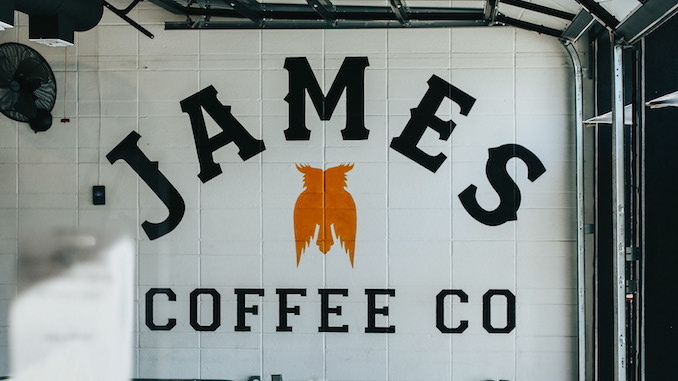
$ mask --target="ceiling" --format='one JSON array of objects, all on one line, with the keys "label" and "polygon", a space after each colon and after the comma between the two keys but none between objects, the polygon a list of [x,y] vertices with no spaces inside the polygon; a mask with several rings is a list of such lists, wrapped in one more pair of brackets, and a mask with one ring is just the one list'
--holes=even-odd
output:
[{"label": "ceiling", "polygon": [[260,0],[148,0],[176,15],[185,15],[185,21],[166,21],[165,29],[300,29],[329,28],[341,29],[354,28],[416,28],[509,25],[568,40],[577,40],[590,26],[598,24],[618,33],[619,37],[629,42],[658,22],[676,12],[678,0],[621,0],[605,0],[598,2],[591,0],[280,0],[274,1]]},{"label": "ceiling", "polygon": [[253,0],[149,0],[175,14],[186,15],[186,21],[166,23],[166,29],[238,29],[255,28],[259,29],[370,28],[418,28],[468,26],[511,25],[528,28],[549,35],[560,37],[583,7],[574,0],[489,0],[328,0],[279,0],[273,1]]},{"label": "ceiling", "polygon": [[[486,26],[508,25],[533,31],[567,41],[575,41],[593,26],[600,29],[605,28],[615,33],[617,39],[632,44],[678,11],[678,0],[404,0],[150,0],[146,0],[156,6],[164,8],[169,13],[164,29],[332,29],[381,28],[420,28]],[[12,27],[14,10],[29,14],[29,34],[31,38],[73,42],[73,31],[84,31],[97,24],[105,7],[148,36],[153,37],[151,33],[127,15],[143,0],[109,0],[122,8],[118,8],[105,0],[0,0],[0,27]]]}]

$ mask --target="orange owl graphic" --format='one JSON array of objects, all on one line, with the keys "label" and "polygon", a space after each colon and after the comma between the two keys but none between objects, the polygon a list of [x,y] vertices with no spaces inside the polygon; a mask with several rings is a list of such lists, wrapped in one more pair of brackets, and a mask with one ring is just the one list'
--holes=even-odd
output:
[{"label": "orange owl graphic", "polygon": [[355,203],[351,195],[346,189],[346,173],[353,168],[353,164],[349,165],[344,164],[324,170],[311,167],[307,165],[296,165],[297,169],[304,174],[304,190],[299,196],[296,201],[294,213],[294,225],[298,266],[302,254],[310,243],[315,233],[316,226],[320,226],[316,241],[321,253],[326,254],[334,243],[331,227],[334,226],[334,233],[349,256],[352,268],[354,263],[354,255],[357,217]]}]

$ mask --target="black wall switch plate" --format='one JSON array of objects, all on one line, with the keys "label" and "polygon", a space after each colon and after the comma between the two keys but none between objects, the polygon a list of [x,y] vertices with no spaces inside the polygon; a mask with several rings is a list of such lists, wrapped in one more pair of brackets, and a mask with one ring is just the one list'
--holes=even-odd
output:
[{"label": "black wall switch plate", "polygon": [[96,205],[105,205],[105,186],[99,185],[95,185],[92,190],[92,194],[93,204]]}]

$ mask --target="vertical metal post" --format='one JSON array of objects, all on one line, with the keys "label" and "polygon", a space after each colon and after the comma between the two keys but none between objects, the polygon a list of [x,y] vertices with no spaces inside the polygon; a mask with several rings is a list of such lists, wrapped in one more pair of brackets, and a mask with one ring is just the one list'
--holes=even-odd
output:
[{"label": "vertical metal post", "polygon": [[577,201],[577,284],[578,294],[577,298],[578,344],[578,381],[586,381],[586,325],[585,292],[585,263],[584,220],[584,167],[583,118],[583,82],[581,65],[579,57],[575,47],[570,43],[566,43],[565,47],[569,54],[573,65],[575,78],[575,129],[576,151],[576,179]]},{"label": "vertical metal post", "polygon": [[[625,285],[626,281],[625,272],[625,214],[624,205],[625,201],[624,192],[624,104],[622,46],[614,42],[612,50],[613,66],[612,91],[613,95],[612,110],[612,118],[613,126],[612,143],[613,165],[612,171],[613,231],[614,236],[613,267],[613,279],[615,283],[613,289],[614,325],[613,330],[615,339],[614,354],[615,361],[614,366],[614,381],[626,381],[626,340]],[[614,41],[614,35],[611,35],[611,40]]]},{"label": "vertical metal post", "polygon": [[639,272],[640,284],[639,290],[637,294],[640,299],[638,304],[640,311],[639,316],[640,322],[639,324],[640,338],[639,362],[640,368],[639,372],[640,376],[640,381],[645,381],[645,307],[645,241],[645,151],[645,114],[646,110],[645,105],[646,101],[645,86],[645,40],[643,37],[638,43],[639,51],[638,64],[639,70],[638,74],[639,78],[638,89],[639,94],[638,105],[638,122],[639,128],[640,166],[639,170],[640,194],[639,204],[640,210],[639,216],[640,220],[640,231],[636,233],[639,234],[640,252],[641,255]]}]

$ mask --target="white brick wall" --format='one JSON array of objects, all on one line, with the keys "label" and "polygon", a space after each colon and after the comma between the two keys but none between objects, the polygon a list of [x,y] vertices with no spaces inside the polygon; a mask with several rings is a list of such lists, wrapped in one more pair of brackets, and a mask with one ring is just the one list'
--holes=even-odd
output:
[{"label": "white brick wall", "polygon": [[[573,122],[573,89],[569,59],[557,40],[512,28],[416,30],[266,31],[163,31],[162,21],[172,17],[151,4],[142,4],[130,14],[157,35],[152,41],[108,13],[97,29],[77,34],[76,46],[68,49],[68,71],[64,73],[64,49],[49,49],[27,42],[26,18],[21,16],[17,28],[0,33],[0,40],[25,42],[42,52],[53,67],[59,88],[53,128],[36,135],[25,125],[0,117],[0,375],[8,374],[6,310],[14,294],[16,259],[22,237],[29,240],[32,227],[106,227],[131,231],[137,236],[138,266],[136,377],[226,379],[243,380],[252,375],[284,374],[285,380],[572,380],[576,373],[576,272]],[[347,188],[357,204],[358,228],[354,269],[337,243],[325,257],[312,242],[296,267],[292,215],[296,198],[303,189],[296,162],[326,168],[342,163],[356,163],[347,176]],[[306,111],[311,137],[307,142],[286,142],[288,74],[283,65],[286,57],[306,56],[325,92],[346,56],[368,56],[370,64],[365,75],[366,141],[342,141],[340,131],[346,122],[343,96],[331,121],[320,122],[309,100]],[[243,163],[232,143],[214,153],[224,173],[203,185],[198,178],[199,168],[189,119],[178,102],[211,84],[218,90],[218,97],[255,138],[265,140],[266,151]],[[441,141],[433,130],[427,130],[419,146],[430,154],[444,153],[448,158],[435,175],[389,147],[392,138],[399,135],[428,87],[427,80],[435,74],[478,99],[468,117],[460,116],[456,105],[446,100],[436,115],[458,123],[449,141]],[[456,196],[470,184],[478,186],[478,203],[491,210],[499,201],[484,173],[489,148],[511,143],[523,145],[541,158],[547,172],[533,183],[528,180],[526,166],[514,159],[506,166],[523,194],[517,221],[490,228],[476,221],[464,209]],[[151,242],[139,226],[143,221],[161,222],[168,210],[126,163],[109,164],[104,156],[131,131],[140,132],[139,146],[174,185],[187,203],[183,220],[172,233]],[[508,334],[489,334],[482,328],[482,297],[489,289],[507,289],[517,296],[516,329]],[[216,288],[221,295],[221,326],[214,332],[196,332],[189,324],[189,293],[196,288]],[[469,327],[463,334],[444,334],[437,330],[435,296],[443,289],[462,289],[470,296],[467,304],[454,299],[454,313],[446,309],[448,327],[468,319]],[[394,288],[396,297],[377,297],[377,307],[389,305],[389,318],[377,315],[377,326],[396,325],[396,334],[365,333],[367,310],[365,288]],[[347,288],[350,296],[330,296],[330,306],[342,305],[342,316],[330,315],[330,325],[349,324],[349,333],[320,333],[320,288]],[[178,323],[172,331],[151,331],[145,324],[145,294],[151,287],[172,288],[178,301],[169,303],[164,295],[156,296],[155,319],[160,325],[172,316]],[[236,288],[264,288],[265,297],[247,296],[247,305],[259,305],[259,315],[246,314],[252,332],[236,332]],[[287,315],[294,332],[278,332],[278,288],[305,288],[308,296],[290,295],[288,306],[300,305],[301,315]],[[106,184],[107,205],[91,206],[91,185]],[[207,296],[200,305],[200,322],[209,324],[213,305]],[[493,323],[504,324],[502,298],[493,299]],[[64,108],[64,75],[66,79],[66,114],[71,123],[59,124]],[[206,116],[210,132],[219,132],[217,125]]]}]

